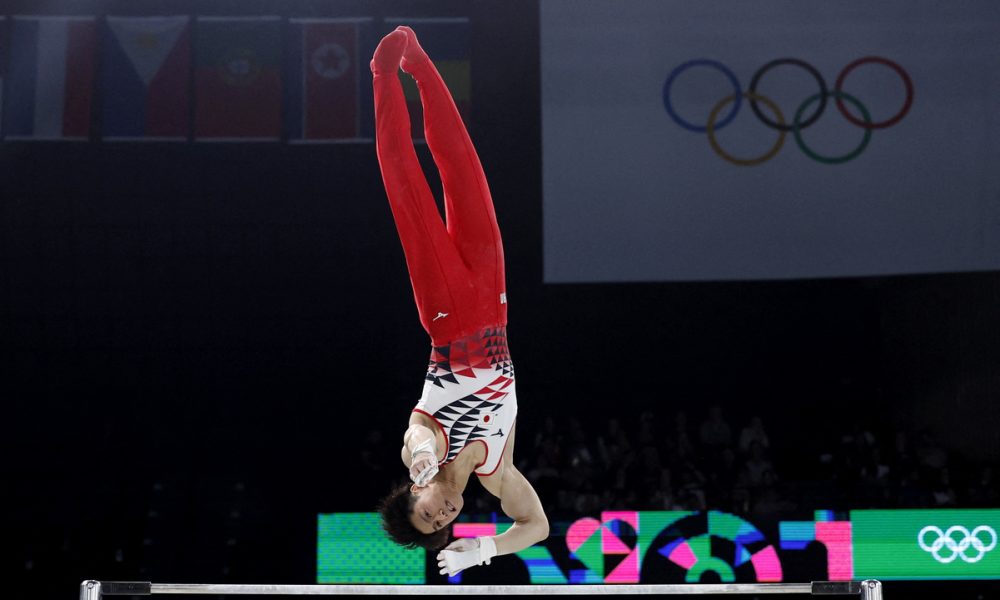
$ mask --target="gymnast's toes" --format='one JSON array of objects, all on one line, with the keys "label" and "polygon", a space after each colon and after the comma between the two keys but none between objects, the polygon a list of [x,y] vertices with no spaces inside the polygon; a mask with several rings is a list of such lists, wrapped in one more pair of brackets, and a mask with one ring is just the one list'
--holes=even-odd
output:
[{"label": "gymnast's toes", "polygon": [[403,32],[407,36],[408,42],[402,56],[402,60],[400,66],[405,72],[410,73],[412,67],[424,61],[428,60],[428,56],[420,45],[415,33],[409,26],[400,26],[395,30]]},{"label": "gymnast's toes", "polygon": [[406,33],[397,29],[387,35],[381,40],[374,53],[370,66],[373,73],[393,73],[397,71],[400,65],[400,61],[407,46],[408,38]]}]

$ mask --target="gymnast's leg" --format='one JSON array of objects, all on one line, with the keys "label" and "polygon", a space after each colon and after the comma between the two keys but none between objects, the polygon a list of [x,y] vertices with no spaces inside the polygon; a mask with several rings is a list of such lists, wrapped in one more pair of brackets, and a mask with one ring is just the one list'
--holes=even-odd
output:
[{"label": "gymnast's leg", "polygon": [[396,29],[406,33],[408,41],[401,63],[402,69],[413,76],[417,83],[423,108],[425,137],[441,176],[448,232],[462,258],[473,274],[479,291],[474,307],[469,307],[485,325],[506,324],[506,303],[505,292],[503,247],[489,188],[481,163],[452,97],[437,69],[420,46],[415,33],[408,27],[402,26]]},{"label": "gymnast's leg", "polygon": [[376,149],[390,206],[404,251],[421,323],[431,336],[435,344],[447,343],[465,328],[460,308],[469,302],[472,285],[468,271],[445,227],[417,158],[411,137],[410,120],[398,73],[401,58],[407,43],[406,33],[398,30],[384,37],[376,50],[372,62],[376,126]]}]

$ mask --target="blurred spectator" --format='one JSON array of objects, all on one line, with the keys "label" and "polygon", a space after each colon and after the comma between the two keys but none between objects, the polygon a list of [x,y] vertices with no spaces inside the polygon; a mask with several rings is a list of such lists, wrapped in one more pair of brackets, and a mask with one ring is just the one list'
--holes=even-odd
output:
[{"label": "blurred spectator", "polygon": [[894,472],[891,476],[895,482],[903,473],[909,472],[911,468],[915,466],[915,458],[911,446],[910,438],[905,431],[896,431],[894,437],[894,441],[892,453],[888,458],[888,462],[895,467]]},{"label": "blurred spectator", "polygon": [[542,427],[535,433],[533,446],[536,450],[542,446],[547,442],[555,442],[557,446],[560,441],[560,437],[555,425],[555,421],[552,416],[546,416],[542,422]]},{"label": "blurred spectator", "polygon": [[753,416],[748,425],[741,430],[739,442],[739,449],[741,453],[747,453],[752,442],[757,441],[762,447],[766,449],[770,447],[768,436],[763,427],[761,417]]},{"label": "blurred spectator", "polygon": [[951,484],[949,471],[948,468],[941,468],[937,474],[937,480],[932,488],[932,498],[935,507],[953,507],[957,506],[957,495]]},{"label": "blurred spectator", "polygon": [[892,470],[887,460],[883,460],[882,451],[877,445],[869,449],[868,457],[861,463],[860,477],[863,490],[861,497],[865,504],[871,506],[888,506],[891,502],[890,477]]},{"label": "blurred spectator", "polygon": [[592,439],[585,431],[579,419],[575,417],[570,417],[568,431],[568,446],[566,459],[568,464],[567,477],[574,482],[573,487],[576,488],[586,482],[593,480],[596,460],[596,455],[589,445]]},{"label": "blurred spectator", "polygon": [[935,470],[944,468],[947,464],[948,459],[946,450],[939,444],[930,431],[925,429],[920,432],[915,449],[915,453],[920,466],[928,469]]},{"label": "blurred spectator", "polygon": [[731,505],[729,510],[734,514],[741,516],[749,516],[750,510],[750,491],[745,487],[739,486],[733,489]]},{"label": "blurred spectator", "polygon": [[752,503],[752,513],[754,517],[765,518],[785,514],[792,511],[796,508],[796,504],[789,500],[789,495],[783,490],[779,489],[777,476],[773,470],[769,469],[763,472],[761,476],[761,485],[754,495]]},{"label": "blurred spectator", "polygon": [[904,475],[900,482],[896,496],[898,506],[912,508],[924,508],[930,506],[930,500],[929,493],[923,483],[921,476],[920,471],[916,466],[912,466]]},{"label": "blurred spectator", "polygon": [[710,490],[710,500],[712,504],[719,506],[728,506],[732,499],[732,493],[740,479],[741,468],[737,461],[736,452],[731,448],[723,448],[718,464],[709,472]]},{"label": "blurred spectator", "polygon": [[619,419],[611,417],[607,421],[607,427],[604,433],[599,436],[597,442],[598,452],[605,468],[614,468],[619,465],[627,453],[631,450],[631,446],[627,432],[622,428]]},{"label": "blurred spectator", "polygon": [[1000,501],[1000,496],[997,489],[993,466],[987,465],[979,470],[977,477],[970,481],[966,493],[968,504],[972,507],[995,507]]},{"label": "blurred spectator", "polygon": [[694,453],[694,445],[689,432],[687,415],[683,410],[679,410],[674,414],[673,423],[672,436],[669,436],[666,441],[667,447],[671,455],[671,464],[679,464],[689,459]]},{"label": "blurred spectator", "polygon": [[713,405],[710,410],[708,419],[701,424],[699,431],[699,439],[702,445],[707,449],[719,449],[732,444],[732,436],[730,427],[723,417],[722,407],[718,405]]},{"label": "blurred spectator", "polygon": [[543,452],[538,454],[534,462],[534,466],[530,467],[525,473],[526,478],[530,481],[538,492],[540,497],[545,497],[550,495],[542,492],[553,492],[558,490],[560,486],[560,472],[549,461],[548,454]]},{"label": "blurred spectator", "polygon": [[559,470],[554,467],[549,461],[548,454],[543,452],[538,454],[533,462],[533,466],[528,467],[525,471],[525,475],[531,482],[535,483],[547,479],[558,479],[560,476]]},{"label": "blurred spectator", "polygon": [[850,464],[857,468],[861,465],[869,454],[870,450],[876,443],[876,439],[873,433],[859,423],[856,422],[852,424],[850,432],[846,433],[841,436],[841,445],[844,454]]},{"label": "blurred spectator", "polygon": [[893,459],[897,465],[912,461],[912,456],[909,439],[905,431],[896,431],[894,439],[894,454]]},{"label": "blurred spectator", "polygon": [[661,464],[659,452],[656,447],[649,445],[640,448],[635,466],[635,475],[633,482],[640,496],[644,498],[651,498],[656,492],[661,482],[663,468]]},{"label": "blurred spectator", "polygon": [[764,473],[767,471],[774,471],[774,465],[765,456],[764,448],[760,443],[755,441],[750,444],[749,451],[749,458],[745,461],[742,473],[742,480],[745,485],[752,488],[762,486],[764,479]]},{"label": "blurred spectator", "polygon": [[671,471],[664,467],[660,472],[659,482],[649,500],[649,509],[658,510],[681,510],[673,491]]},{"label": "blurred spectator", "polygon": [[706,478],[702,473],[694,464],[689,462],[681,470],[681,477],[680,486],[678,492],[678,503],[683,510],[688,510],[699,511],[707,509],[707,504],[705,490],[705,486]]},{"label": "blurred spectator", "polygon": [[640,414],[638,431],[637,436],[637,442],[640,446],[657,445],[658,441],[658,437],[655,420],[655,415],[652,411],[646,410]]}]

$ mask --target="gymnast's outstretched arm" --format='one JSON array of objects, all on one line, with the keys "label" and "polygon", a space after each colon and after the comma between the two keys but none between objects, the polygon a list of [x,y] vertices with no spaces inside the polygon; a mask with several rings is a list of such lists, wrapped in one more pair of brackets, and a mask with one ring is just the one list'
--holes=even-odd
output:
[{"label": "gymnast's outstretched arm", "polygon": [[511,431],[509,444],[505,451],[503,470],[499,477],[484,477],[479,480],[489,492],[500,498],[502,511],[515,522],[506,532],[494,537],[465,538],[455,541],[438,554],[438,564],[443,574],[453,575],[468,567],[489,562],[493,556],[516,553],[547,538],[549,533],[549,524],[539,497],[525,477],[513,464],[513,452],[515,431]]},{"label": "gymnast's outstretched arm", "polygon": [[504,471],[501,481],[501,508],[505,514],[514,520],[514,525],[504,533],[494,538],[498,555],[512,554],[546,539],[549,534],[549,524],[540,500],[536,492],[521,472],[511,464],[504,466]]}]

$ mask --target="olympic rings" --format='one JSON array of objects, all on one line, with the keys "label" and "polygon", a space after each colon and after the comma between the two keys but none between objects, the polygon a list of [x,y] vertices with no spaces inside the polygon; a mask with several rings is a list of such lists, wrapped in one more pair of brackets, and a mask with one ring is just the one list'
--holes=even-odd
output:
[{"label": "olympic rings", "polygon": [[825,96],[832,95],[839,101],[847,100],[861,112],[864,118],[863,124],[869,125],[872,123],[870,115],[866,108],[854,97],[839,91],[820,93],[808,98],[799,108],[793,120],[793,135],[800,149],[809,157],[819,162],[827,164],[838,164],[847,162],[860,155],[869,143],[871,136],[871,127],[864,128],[864,136],[860,145],[851,152],[840,157],[825,157],[816,153],[806,145],[802,138],[800,119],[803,112],[811,103],[819,99],[821,103],[825,102]]},{"label": "olympic rings", "polygon": [[735,117],[740,107],[741,99],[741,87],[734,73],[720,62],[708,59],[696,59],[684,63],[674,69],[668,77],[663,87],[663,101],[666,110],[673,120],[686,129],[696,132],[706,132],[708,127],[693,125],[679,117],[674,110],[670,98],[671,88],[676,77],[688,69],[697,66],[709,66],[721,71],[729,80],[733,86],[736,97],[734,105],[730,113],[716,125],[716,129],[723,127],[731,122]]},{"label": "olympic rings", "polygon": [[759,157],[750,159],[740,159],[732,156],[723,150],[718,143],[715,134],[716,126],[715,121],[722,108],[735,100],[734,95],[728,96],[719,102],[712,110],[708,119],[707,130],[708,139],[714,151],[725,160],[733,164],[744,166],[751,166],[765,162],[777,154],[783,146],[786,133],[784,117],[776,103],[766,97],[750,92],[745,92],[741,94],[753,103],[758,101],[764,103],[777,117],[779,133],[777,140],[770,150]]},{"label": "olympic rings", "polygon": [[[762,76],[768,71],[779,65],[788,64],[799,66],[808,71],[819,84],[820,92],[820,102],[814,114],[808,119],[798,124],[798,128],[805,128],[817,121],[825,109],[827,100],[827,89],[826,84],[820,73],[811,65],[798,59],[790,58],[772,60],[759,69],[753,76],[748,91],[755,93],[758,84]],[[765,125],[784,131],[791,131],[797,124],[787,125],[773,123],[761,113],[755,101],[751,100],[751,107],[755,114]]]},{"label": "olympic rings", "polygon": [[[816,68],[803,60],[792,58],[780,58],[768,62],[753,74],[749,88],[744,93],[735,74],[721,62],[709,59],[693,59],[680,64],[670,72],[663,87],[663,103],[668,115],[673,121],[686,130],[706,133],[713,151],[726,161],[741,166],[759,165],[773,158],[783,146],[785,132],[792,131],[799,149],[811,159],[824,164],[842,164],[857,158],[869,145],[872,130],[888,128],[900,122],[908,113],[912,105],[914,94],[913,84],[909,75],[900,65],[886,58],[875,56],[866,56],[850,63],[839,73],[832,91],[828,89],[825,80]],[[881,64],[895,71],[907,88],[904,103],[897,113],[884,121],[874,122],[867,108],[854,96],[843,91],[843,84],[849,74],[857,67],[869,63]],[[677,76],[696,66],[710,67],[721,72],[733,86],[735,92],[721,100],[710,110],[707,124],[703,127],[680,117],[673,106],[671,95]],[[733,157],[721,148],[715,133],[736,119],[743,97],[747,99],[753,112],[764,125],[781,132],[773,147],[760,157],[746,159]],[[850,123],[864,129],[865,134],[859,146],[847,154],[837,157],[825,157],[815,152],[805,144],[800,131],[814,124],[824,113],[829,97],[834,98],[839,111]],[[791,123],[784,121],[779,106],[758,92],[758,87],[766,72],[783,65],[797,66],[807,71],[817,83],[820,92],[809,97],[799,106]],[[766,116],[760,108],[761,102],[777,117],[776,121]],[[859,118],[845,106],[845,102],[853,106],[863,117]],[[719,114],[731,102],[733,107],[719,120]],[[805,111],[814,103],[818,104],[812,113],[804,117]]]},{"label": "olympic rings", "polygon": [[841,91],[843,83],[850,71],[863,64],[870,63],[882,64],[891,68],[900,76],[906,89],[906,96],[903,106],[896,115],[884,121],[878,123],[860,122],[845,108],[839,97],[836,102],[839,110],[847,119],[857,126],[869,129],[880,129],[889,127],[899,122],[908,112],[912,104],[914,94],[912,81],[906,71],[896,63],[882,57],[870,56],[853,61],[842,70],[837,79],[835,86],[835,91]]},{"label": "olympic rings", "polygon": [[[978,526],[971,531],[964,527],[955,525],[944,531],[935,526],[925,526],[918,534],[917,539],[919,547],[925,551],[931,553],[935,560],[943,564],[947,564],[959,558],[968,563],[975,563],[981,560],[985,555],[996,547],[997,541],[997,533],[993,528],[985,525]],[[933,532],[937,537],[929,545],[926,540],[926,535]],[[965,553],[971,546],[977,553],[971,556]],[[942,547],[951,553],[943,557],[940,552]],[[955,533],[961,534],[961,540],[956,540],[954,536]],[[988,541],[984,543],[981,534],[986,534]]]}]

